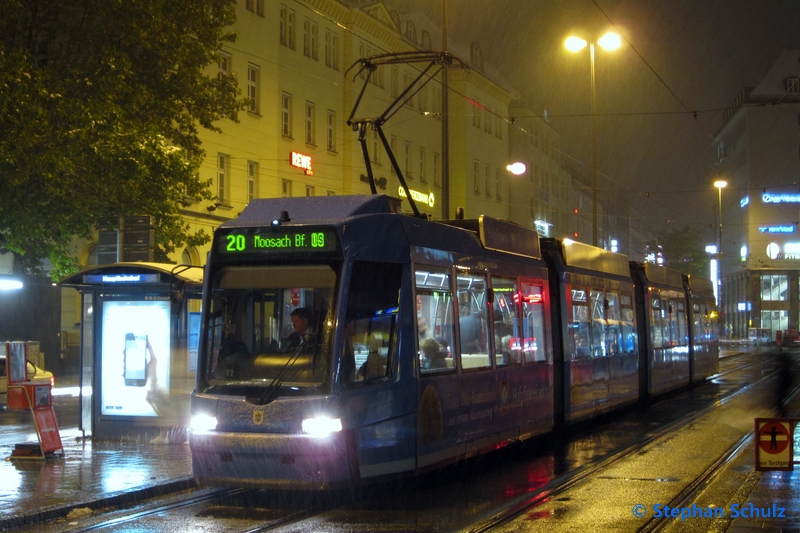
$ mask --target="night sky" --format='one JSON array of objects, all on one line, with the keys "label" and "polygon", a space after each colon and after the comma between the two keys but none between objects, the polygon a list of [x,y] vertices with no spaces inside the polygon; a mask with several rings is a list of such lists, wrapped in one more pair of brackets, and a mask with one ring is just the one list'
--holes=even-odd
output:
[{"label": "night sky", "polygon": [[[448,0],[448,24],[451,40],[463,43],[475,41],[481,45],[485,62],[494,66],[537,113],[547,112],[551,124],[562,134],[562,149],[577,167],[584,165],[588,176],[590,163],[590,66],[588,48],[577,54],[568,53],[562,43],[569,34],[578,33],[585,38],[599,37],[613,27],[629,41],[614,53],[596,48],[596,73],[598,189],[609,189],[615,194],[625,194],[649,218],[651,229],[676,229],[686,224],[701,228],[712,240],[718,191],[711,185],[717,177],[713,137],[722,125],[722,111],[745,86],[757,84],[783,50],[800,48],[800,0]],[[401,13],[410,10],[421,11],[438,24],[442,21],[440,0],[384,0]]]}]

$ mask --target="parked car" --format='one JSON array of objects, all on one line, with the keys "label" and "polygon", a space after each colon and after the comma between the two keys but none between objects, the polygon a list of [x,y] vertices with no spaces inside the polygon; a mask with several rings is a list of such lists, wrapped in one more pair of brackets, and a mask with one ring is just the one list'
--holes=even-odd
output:
[{"label": "parked car", "polygon": [[[27,361],[27,379],[30,384],[43,385],[48,384],[52,387],[55,382],[55,376],[50,372],[35,366],[31,363]],[[8,401],[8,383],[6,358],[6,354],[0,354],[0,406],[6,406]]]}]

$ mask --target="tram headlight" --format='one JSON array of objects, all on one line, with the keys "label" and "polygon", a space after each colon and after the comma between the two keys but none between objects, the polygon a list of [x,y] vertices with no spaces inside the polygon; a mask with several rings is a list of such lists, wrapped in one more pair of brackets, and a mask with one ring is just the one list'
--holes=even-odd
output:
[{"label": "tram headlight", "polygon": [[191,430],[200,432],[203,431],[210,431],[215,430],[217,425],[217,418],[204,413],[198,413],[200,414],[193,415],[191,419]]},{"label": "tram headlight", "polygon": [[302,428],[303,432],[313,437],[326,437],[333,433],[342,431],[342,426],[341,419],[337,418],[323,417],[319,417],[309,418],[302,421]]}]

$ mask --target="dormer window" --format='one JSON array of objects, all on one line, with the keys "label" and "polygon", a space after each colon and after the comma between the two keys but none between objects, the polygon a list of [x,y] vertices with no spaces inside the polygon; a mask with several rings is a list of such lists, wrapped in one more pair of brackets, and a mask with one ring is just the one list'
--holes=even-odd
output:
[{"label": "dormer window", "polygon": [[416,43],[416,31],[415,27],[413,23],[409,21],[407,24],[406,31],[405,35],[407,39],[414,43]]},{"label": "dormer window", "polygon": [[472,42],[470,49],[470,61],[472,65],[479,70],[483,71],[483,61],[482,52],[480,47],[478,43]]}]

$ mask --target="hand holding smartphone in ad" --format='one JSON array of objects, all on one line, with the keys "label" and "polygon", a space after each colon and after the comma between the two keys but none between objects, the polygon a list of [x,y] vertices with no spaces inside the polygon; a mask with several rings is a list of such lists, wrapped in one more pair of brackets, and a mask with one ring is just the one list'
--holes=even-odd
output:
[{"label": "hand holding smartphone in ad", "polygon": [[125,335],[124,364],[124,378],[126,386],[144,387],[147,382],[147,354],[149,350],[148,344],[147,335],[143,335],[137,336],[130,332]]}]

